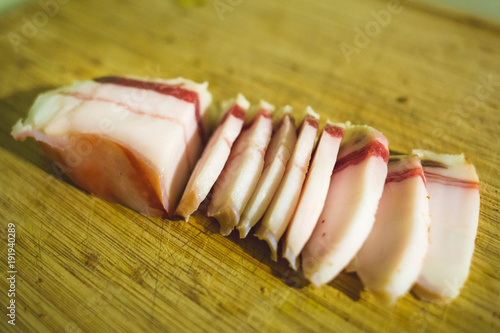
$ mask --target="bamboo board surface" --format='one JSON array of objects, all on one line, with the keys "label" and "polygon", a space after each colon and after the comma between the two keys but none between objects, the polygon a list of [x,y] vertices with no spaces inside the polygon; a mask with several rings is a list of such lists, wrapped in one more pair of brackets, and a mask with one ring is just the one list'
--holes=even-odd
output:
[{"label": "bamboo board surface", "polygon": [[[9,325],[5,314],[0,321],[0,331],[46,332],[237,331],[289,332],[320,331],[384,331],[407,332],[465,331],[486,332],[500,331],[500,224],[499,201],[500,175],[500,26],[404,1],[400,5],[402,9],[377,29],[371,11],[387,10],[389,2],[369,0],[351,1],[194,1],[186,6],[170,1],[93,0],[61,2],[53,16],[44,18],[39,3],[30,4],[0,17],[0,115],[0,179],[1,261],[0,304],[7,307],[7,223],[16,224],[16,327]],[[387,135],[392,150],[406,153],[417,146],[439,152],[462,153],[475,164],[480,178],[481,214],[470,275],[459,298],[447,305],[425,303],[408,294],[391,307],[378,303],[363,287],[357,276],[343,273],[326,287],[314,288],[288,269],[285,261],[271,262],[266,244],[252,237],[240,241],[235,233],[228,237],[219,236],[217,222],[196,214],[188,224],[144,217],[123,207],[97,199],[56,178],[50,164],[33,141],[15,142],[10,136],[10,129],[17,119],[24,116],[37,94],[50,88],[108,74],[127,74],[166,78],[182,76],[198,81],[208,81],[215,100],[227,99],[242,91],[253,103],[263,98],[277,105],[290,104],[298,111],[310,104],[324,119],[369,124]],[[347,60],[340,45],[355,47],[356,29],[372,28],[370,39],[358,40],[358,47]],[[11,42],[15,36],[21,39],[17,53]],[[230,7],[214,9],[222,2]]]}]

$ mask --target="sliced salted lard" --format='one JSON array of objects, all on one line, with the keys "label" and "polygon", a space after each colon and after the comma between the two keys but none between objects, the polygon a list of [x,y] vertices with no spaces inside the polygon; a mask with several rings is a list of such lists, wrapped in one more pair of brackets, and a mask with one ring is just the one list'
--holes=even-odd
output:
[{"label": "sliced salted lard", "polygon": [[454,155],[436,154],[428,151],[414,150],[413,152],[421,158],[430,198],[429,208],[431,217],[430,228],[430,242],[427,253],[424,259],[422,270],[413,291],[422,299],[446,301],[458,296],[461,288],[467,279],[473,252],[478,223],[480,206],[479,181],[474,166],[466,161],[463,155]]},{"label": "sliced salted lard", "polygon": [[271,140],[265,158],[264,167],[258,183],[246,207],[237,227],[240,233],[240,238],[245,238],[252,227],[261,219],[269,205],[279,185],[282,178],[296,142],[296,129],[294,119],[290,113],[292,108],[286,105],[277,112],[282,115]]},{"label": "sliced salted lard", "polygon": [[261,102],[260,109],[249,124],[245,126],[235,143],[232,149],[228,160],[214,186],[212,198],[207,211],[208,216],[216,218],[220,225],[220,231],[222,235],[227,235],[235,228],[239,221],[241,215],[258,181],[262,171],[264,163],[264,158],[272,133],[272,121],[271,119],[273,107],[265,102]]},{"label": "sliced salted lard", "polygon": [[36,100],[25,121],[19,120],[12,130],[13,137],[22,141],[27,137],[33,137],[71,180],[84,189],[108,201],[120,203],[146,215],[155,216],[172,216],[187,180],[202,147],[201,119],[211,100],[211,95],[207,90],[207,84],[199,84],[183,79],[149,81],[144,79],[117,77],[106,77],[92,81],[78,82],[70,87],[65,87],[42,94]]},{"label": "sliced salted lard", "polygon": [[414,155],[408,156],[391,156],[389,160],[387,177],[376,215],[373,229],[355,258],[355,265],[357,273],[366,288],[387,303],[392,303],[407,292],[412,287],[421,271],[424,257],[428,248],[430,219],[429,212],[429,200],[420,159]]},{"label": "sliced salted lard", "polygon": [[325,204],[326,199],[334,166],[336,161],[339,148],[345,129],[345,124],[333,123],[328,121],[323,128],[315,153],[304,184],[296,210],[290,223],[288,229],[283,247],[284,248],[283,255],[289,262],[291,267],[297,271],[299,264],[298,258],[301,252],[312,233]]},{"label": "sliced salted lard", "polygon": [[217,126],[195,167],[176,211],[176,215],[180,215],[187,220],[192,213],[197,210],[202,201],[204,200],[220,175],[229,156],[234,142],[240,133],[244,122],[246,110],[249,108],[249,102],[240,94],[236,99],[228,103],[230,107]]},{"label": "sliced salted lard", "polygon": [[289,223],[298,201],[300,194],[308,168],[318,129],[319,121],[319,116],[309,107],[299,129],[298,138],[291,157],[288,162],[285,173],[275,194],[255,234],[259,239],[264,240],[268,243],[271,249],[271,256],[272,260],[277,261],[277,251],[278,243]]},{"label": "sliced salted lard", "polygon": [[96,100],[113,103],[113,112],[121,114],[120,106],[137,113],[150,115],[169,120],[182,126],[184,130],[184,136],[186,144],[186,158],[191,169],[193,168],[203,147],[203,141],[208,131],[203,125],[203,120],[205,112],[212,100],[211,96],[207,91],[207,82],[202,85],[180,78],[166,80],[162,79],[149,79],[129,77],[106,76],[83,82],[75,82],[72,86],[60,88],[59,93],[76,97],[83,100]]},{"label": "sliced salted lard", "polygon": [[324,209],[313,232],[302,253],[302,266],[305,277],[318,286],[325,284],[332,280],[349,264],[361,247],[372,229],[379,200],[382,194],[387,172],[387,164],[389,155],[387,139],[378,131],[368,126],[354,125],[348,124],[340,147],[339,154],[332,176],[331,182]]}]

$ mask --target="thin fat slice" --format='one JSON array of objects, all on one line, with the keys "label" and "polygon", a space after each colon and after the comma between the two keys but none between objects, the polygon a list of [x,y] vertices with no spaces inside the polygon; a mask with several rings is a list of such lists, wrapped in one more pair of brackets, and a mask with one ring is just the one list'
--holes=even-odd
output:
[{"label": "thin fat slice", "polygon": [[311,236],[302,253],[302,266],[305,277],[318,286],[325,284],[332,280],[349,264],[361,247],[372,229],[379,200],[382,194],[387,172],[387,164],[389,155],[387,139],[378,131],[368,126],[352,125],[348,124],[342,141],[326,201],[325,207]]},{"label": "thin fat slice", "polygon": [[238,223],[241,215],[258,181],[262,171],[264,163],[264,158],[270,139],[272,132],[272,125],[271,114],[273,107],[266,103],[261,103],[261,107],[251,122],[245,127],[236,141],[232,149],[228,160],[214,186],[212,198],[207,211],[208,215],[217,219],[220,225],[220,231],[222,235],[228,235]]},{"label": "thin fat slice", "polygon": [[269,245],[271,249],[271,258],[277,262],[277,251],[278,243],[289,223],[298,201],[308,168],[318,129],[319,117],[310,107],[307,112],[302,122],[296,144],[282,180],[269,206],[255,235],[260,239],[266,241]]},{"label": "thin fat slice", "polygon": [[365,243],[355,258],[356,271],[366,288],[370,290],[385,302],[392,303],[407,292],[415,282],[422,268],[422,263],[428,247],[430,217],[429,216],[429,200],[420,159],[414,155],[409,156],[390,156],[388,167],[388,173],[382,196],[380,200],[373,228]]},{"label": "thin fat slice", "polygon": [[272,199],[279,185],[282,178],[296,142],[296,129],[294,120],[290,113],[291,107],[287,106],[282,109],[283,115],[272,138],[266,153],[263,171],[258,183],[248,203],[237,227],[240,233],[240,238],[245,238],[252,227],[262,218]]},{"label": "thin fat slice", "polygon": [[244,122],[246,110],[248,109],[249,103],[242,95],[238,95],[237,99],[229,103],[230,107],[217,126],[209,141],[190,178],[179,205],[176,211],[176,215],[182,216],[187,220],[192,213],[197,210],[201,203],[206,197],[218,178],[230,154],[231,148],[234,142],[240,133]]},{"label": "thin fat slice", "polygon": [[120,203],[149,216],[172,216],[196,159],[201,151],[203,132],[201,120],[211,100],[206,84],[197,84],[186,79],[152,80],[124,77],[105,77],[91,81],[77,82],[72,86],[50,91],[39,96],[24,121],[20,120],[14,127],[12,133],[15,139],[23,140],[27,137],[35,138],[47,154],[65,173],[71,180],[84,189],[106,200]]},{"label": "thin fat slice", "polygon": [[413,291],[422,299],[434,301],[447,301],[458,296],[460,291],[467,278],[474,249],[474,244],[478,224],[480,203],[479,182],[474,166],[466,161],[463,155],[454,155],[436,154],[428,151],[414,150],[421,158],[430,198],[429,208],[431,217],[430,230],[430,243],[423,264],[422,270]]},{"label": "thin fat slice", "polygon": [[336,160],[341,140],[344,134],[345,128],[344,124],[333,123],[327,122],[323,129],[310,167],[301,194],[298,204],[292,219],[289,225],[284,245],[283,255],[289,262],[291,267],[297,271],[299,264],[298,258],[301,252],[313,231],[324,206],[330,183],[331,177]]}]

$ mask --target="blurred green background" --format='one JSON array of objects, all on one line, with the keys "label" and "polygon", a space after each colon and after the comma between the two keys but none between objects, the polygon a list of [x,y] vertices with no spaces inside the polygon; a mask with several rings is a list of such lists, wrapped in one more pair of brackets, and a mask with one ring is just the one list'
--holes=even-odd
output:
[{"label": "blurred green background", "polygon": [[423,2],[434,3],[443,6],[455,9],[460,11],[469,13],[474,15],[498,22],[500,22],[500,0],[426,0]]},{"label": "blurred green background", "polygon": [[15,8],[15,6],[23,4],[28,2],[31,0],[0,0],[0,14],[5,12],[9,10],[10,9]]}]

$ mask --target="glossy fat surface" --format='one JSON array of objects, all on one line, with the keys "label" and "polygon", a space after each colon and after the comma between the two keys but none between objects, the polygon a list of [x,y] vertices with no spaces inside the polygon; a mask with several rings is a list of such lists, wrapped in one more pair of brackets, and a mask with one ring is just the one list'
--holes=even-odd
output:
[{"label": "glossy fat surface", "polygon": [[[80,166],[106,162],[113,163],[109,158],[98,161],[89,161],[94,155],[76,146],[74,137],[89,135],[115,143],[131,153],[158,176],[161,187],[158,196],[168,214],[172,214],[191,170],[193,159],[201,151],[200,138],[197,131],[192,131],[192,137],[186,136],[187,130],[198,127],[194,105],[167,95],[149,93],[142,103],[133,103],[128,97],[144,94],[143,89],[131,90],[114,84],[101,84],[91,81],[75,83],[72,87],[65,87],[40,95],[32,107],[25,121],[20,121],[13,127],[13,134],[16,139],[23,139],[30,136],[58,151],[61,158],[60,163],[64,166],[72,168],[77,173]],[[94,188],[90,179],[79,178],[78,185],[85,189]],[[197,89],[204,90],[205,104],[212,98],[206,90],[206,85],[191,84]],[[109,177],[117,181],[116,186],[122,186],[124,181],[132,184],[131,180]],[[124,195],[136,196],[135,188],[124,189]],[[75,151],[80,159],[86,161],[75,164]],[[141,208],[140,213],[149,214],[150,210]],[[104,147],[94,147],[89,151],[96,152]],[[178,118],[174,119],[166,114],[179,114]],[[177,84],[190,81],[176,80]],[[131,173],[126,173],[123,177],[129,177]],[[109,152],[110,156],[119,157]],[[126,204],[131,208],[135,205]],[[116,99],[121,95],[121,101]],[[113,146],[107,145],[108,150]],[[110,181],[109,186],[115,185]],[[160,103],[161,107],[155,104]]]},{"label": "glossy fat surface", "polygon": [[[80,135],[72,135],[71,139],[65,136],[52,137],[48,140],[39,140],[42,149],[75,184],[84,184],[87,191],[104,199],[111,202],[117,202],[148,216],[165,217],[165,211],[161,199],[161,190],[159,174],[144,162],[144,158],[139,153],[131,151],[113,141],[92,135],[78,134]],[[84,158],[76,152],[77,148],[68,150],[69,146],[89,149]],[[45,142],[51,141],[50,145]]]},{"label": "glossy fat surface", "polygon": [[[202,144],[202,132],[197,117],[202,117],[211,100],[211,96],[206,89],[207,84],[198,84],[188,80],[179,78],[170,80],[154,80],[159,84],[163,84],[184,87],[189,90],[197,92],[200,103],[199,108],[200,115],[196,114],[197,110],[194,104],[172,96],[159,93],[153,90],[141,88],[140,82],[138,87],[133,87],[110,83],[99,83],[95,81],[90,81],[76,82],[71,86],[62,88],[48,93],[51,94],[66,94],[84,100],[95,100],[114,103],[113,112],[121,113],[121,107],[133,112],[153,116],[157,118],[165,119],[183,126],[184,130],[184,136],[187,147],[187,153],[186,157],[192,170],[199,155]],[[146,80],[145,83],[151,83],[151,81]]]},{"label": "glossy fat surface", "polygon": [[[360,126],[348,125],[340,148],[339,155],[332,177],[331,182],[324,209],[313,232],[302,253],[302,266],[305,277],[318,286],[327,283],[335,278],[352,260],[363,244],[372,228],[379,200],[382,194],[387,172],[387,160],[388,156],[387,139],[379,132],[367,126]],[[371,150],[375,145],[378,150]]]},{"label": "glossy fat surface", "polygon": [[369,158],[358,164],[351,166],[332,176],[331,184],[324,209],[312,234],[302,253],[302,265],[305,276],[317,286],[327,283],[332,280],[349,264],[361,247],[371,230],[377,205],[382,192],[387,165],[381,158]]},{"label": "glossy fat surface", "polygon": [[222,171],[227,160],[234,142],[240,133],[243,125],[245,112],[250,104],[242,97],[232,105],[210,138],[208,143],[203,152],[203,153],[191,175],[179,205],[175,213],[182,216],[187,219],[199,206],[206,197]]},{"label": "glossy fat surface", "polygon": [[239,221],[239,219],[259,179],[263,168],[265,152],[269,143],[272,131],[272,123],[269,110],[261,110],[255,117],[250,126],[242,131],[234,145],[229,158],[223,170],[214,186],[212,199],[208,208],[208,215],[217,219],[221,227],[221,234],[227,235],[232,231]]},{"label": "glossy fat surface", "polygon": [[422,268],[423,259],[426,253],[429,239],[428,230],[430,221],[428,193],[424,181],[420,162],[417,156],[406,156],[394,162],[389,162],[388,176],[377,211],[373,229],[355,259],[356,270],[365,287],[387,302],[392,303],[410,289],[415,282]]},{"label": "glossy fat surface", "polygon": [[266,241],[269,245],[271,249],[271,257],[275,262],[277,259],[277,245],[281,237],[285,231],[292,216],[298,201],[303,183],[308,169],[312,151],[318,130],[318,116],[314,114],[307,114],[303,120],[298,138],[284,175],[276,192],[255,234],[258,238]]},{"label": "glossy fat surface", "polygon": [[288,228],[284,245],[284,251],[283,255],[289,262],[292,268],[298,270],[298,258],[302,250],[312,233],[324,206],[330,183],[331,177],[344,131],[344,125],[327,123],[324,127],[305,181],[297,207]]},{"label": "glossy fat surface", "polygon": [[430,244],[424,260],[423,267],[414,290],[416,294],[422,298],[430,300],[448,300],[458,296],[460,290],[467,278],[474,248],[474,242],[477,230],[480,204],[478,178],[473,165],[466,162],[462,155],[446,155],[442,156],[426,152],[418,151],[421,158],[428,165],[434,165],[428,161],[443,163],[442,167],[430,166],[424,167],[430,200],[429,206],[431,218],[430,231]]},{"label": "glossy fat surface", "polygon": [[261,219],[269,205],[280,183],[296,142],[296,129],[293,118],[287,112],[283,117],[275,134],[274,133],[266,153],[264,167],[262,174],[256,187],[247,205],[238,225],[238,229],[242,238],[246,237],[251,228]]}]

